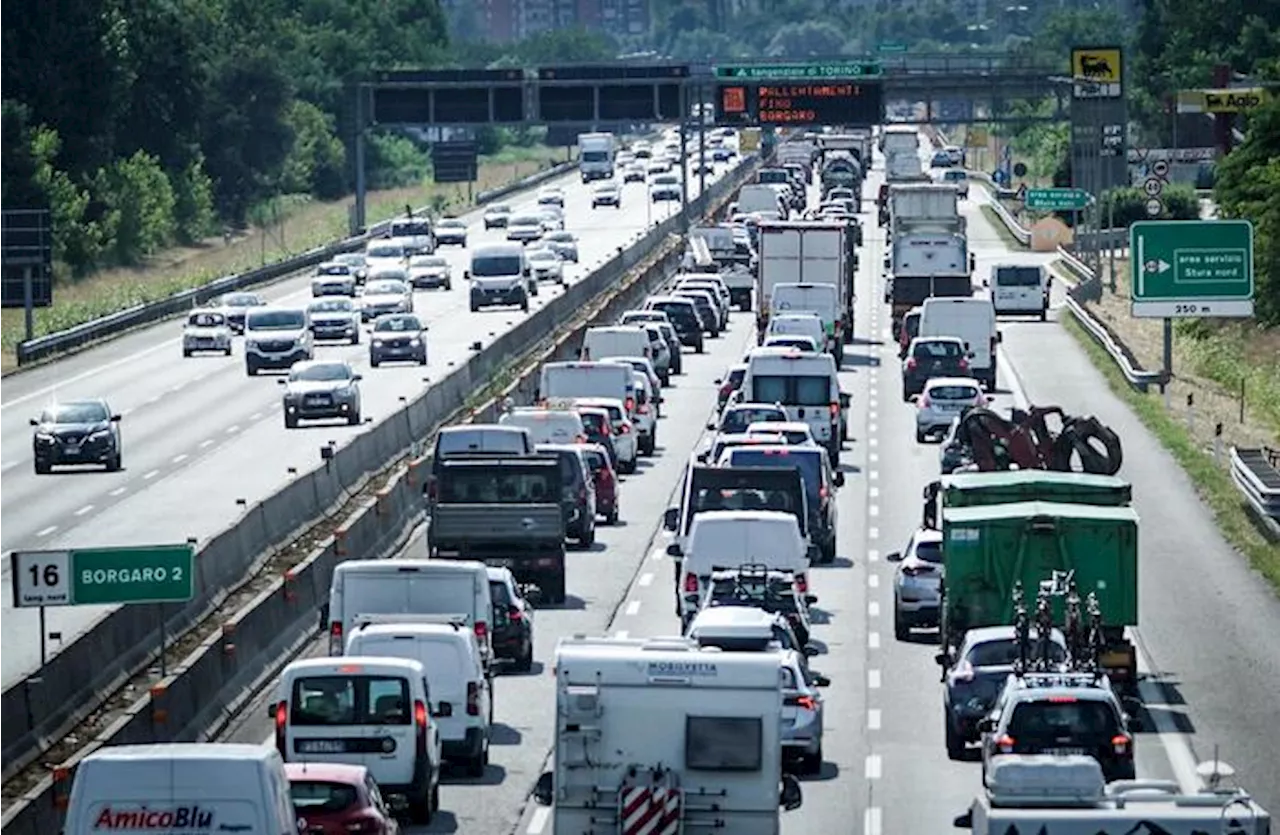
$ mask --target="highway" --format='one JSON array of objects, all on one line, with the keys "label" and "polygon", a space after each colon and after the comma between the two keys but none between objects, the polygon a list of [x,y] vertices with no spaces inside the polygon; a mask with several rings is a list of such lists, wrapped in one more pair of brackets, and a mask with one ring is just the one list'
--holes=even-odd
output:
[{"label": "highway", "polygon": [[[291,467],[302,473],[319,464],[319,447],[331,440],[341,445],[366,428],[320,423],[286,431],[281,420],[279,387],[271,374],[248,378],[238,338],[233,357],[199,356],[184,360],[180,348],[182,322],[169,321],[5,380],[0,418],[4,482],[0,547],[4,550],[161,543],[208,538],[243,515],[237,499],[251,506],[289,482]],[[489,342],[527,315],[514,308],[468,309],[465,249],[442,247],[453,264],[453,290],[417,291],[414,306],[429,324],[429,366],[385,365],[374,371],[368,367],[368,338],[357,346],[324,344],[316,357],[348,359],[365,377],[361,385],[366,423],[380,420],[470,355],[472,341]],[[117,473],[72,469],[39,476],[33,474],[30,419],[50,400],[103,396],[122,417],[124,469]],[[679,208],[679,203],[650,204],[644,184],[626,185],[622,209],[590,207],[590,190],[574,171],[549,184],[564,187],[566,228],[579,236],[580,264],[566,264],[566,278],[575,282]],[[11,610],[11,595],[3,595],[2,676],[5,687],[39,665],[37,610]],[[108,606],[48,609],[48,629],[69,642],[109,611]],[[272,302],[302,304],[310,300],[309,271],[275,283],[261,292]],[[502,230],[484,231],[479,210],[464,216],[469,225],[469,246],[506,240]],[[507,200],[517,211],[536,203],[532,190]],[[558,289],[545,284],[529,315],[556,296]],[[698,176],[689,175],[690,199],[698,194]],[[4,562],[3,583],[9,585],[9,562]],[[716,178],[728,168],[719,164]]]}]

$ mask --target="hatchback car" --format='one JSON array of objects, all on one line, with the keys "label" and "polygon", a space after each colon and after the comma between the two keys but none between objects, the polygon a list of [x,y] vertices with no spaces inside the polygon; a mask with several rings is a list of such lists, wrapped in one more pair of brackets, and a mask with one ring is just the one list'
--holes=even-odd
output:
[{"label": "hatchback car", "polygon": [[540,190],[537,197],[537,201],[539,205],[551,205],[563,208],[565,199],[563,190],[557,187],[547,187]]},{"label": "hatchback car", "polygon": [[596,492],[596,515],[603,517],[607,525],[616,525],[619,519],[619,503],[618,488],[619,480],[611,457],[600,443],[584,445],[584,455],[591,470]]},{"label": "hatchback car", "polygon": [[493,204],[484,210],[483,219],[485,230],[500,228],[505,228],[512,214],[512,208],[507,204]]},{"label": "hatchback car", "polygon": [[290,784],[290,795],[297,818],[299,835],[345,835],[356,832],[371,835],[398,835],[401,831],[392,810],[382,795],[376,782],[365,766],[335,763],[290,762],[283,765]]},{"label": "hatchback car", "polygon": [[436,224],[434,232],[438,245],[452,244],[466,248],[467,242],[467,224],[459,218],[443,218]]},{"label": "hatchback car", "polygon": [[451,291],[452,267],[448,259],[441,255],[415,255],[410,261],[408,275],[410,285],[415,289],[432,288],[441,288]]},{"label": "hatchback car", "polygon": [[717,397],[717,410],[722,411],[728,403],[730,399],[740,388],[748,366],[744,363],[740,363],[730,367],[723,377],[712,380],[718,386]]},{"label": "hatchback car", "polygon": [[284,387],[282,403],[285,428],[296,428],[301,420],[342,418],[349,425],[355,426],[361,422],[361,400],[359,383],[362,378],[348,363],[339,361],[305,361],[294,364],[287,378],[279,378],[277,382]]},{"label": "hatchback car", "polygon": [[903,399],[907,400],[920,394],[929,380],[942,377],[970,377],[968,358],[961,339],[953,337],[917,337],[911,342],[906,359],[902,366]]},{"label": "hatchback car", "polygon": [[371,331],[370,356],[370,365],[376,369],[383,362],[397,361],[414,362],[420,365],[428,364],[427,335],[428,327],[414,314],[390,314],[377,318]]},{"label": "hatchback car", "polygon": [[544,236],[543,241],[546,247],[556,252],[563,260],[574,263],[578,263],[579,259],[578,241],[575,235],[571,232],[561,230],[549,233]]},{"label": "hatchback car", "polygon": [[372,276],[366,284],[360,303],[362,317],[366,322],[387,313],[411,313],[415,310],[412,291],[407,281],[409,276],[402,270],[397,279],[383,279],[378,275]]},{"label": "hatchback car", "polygon": [[898,564],[894,584],[894,618],[895,638],[908,641],[912,627],[937,627],[939,620],[944,570],[942,532],[937,530],[921,528],[914,533],[903,551],[891,553],[885,557],[887,562]]},{"label": "hatchback car", "polygon": [[578,444],[538,444],[534,450],[541,455],[554,455],[559,459],[562,482],[561,502],[567,538],[575,540],[579,547],[587,548],[594,544],[596,531],[596,495],[593,476],[585,456],[585,447]]},{"label": "hatchback car", "polygon": [[785,423],[789,421],[785,408],[778,404],[756,403],[744,403],[731,404],[723,409],[718,420],[709,422],[706,428],[720,434],[745,434],[748,428],[755,424],[770,422]]},{"label": "hatchback car", "polygon": [[515,670],[525,672],[531,670],[534,657],[533,606],[540,598],[540,593],[535,589],[524,589],[516,581],[510,569],[503,567],[487,567],[487,572],[494,618],[491,639],[495,658],[511,660]]},{"label": "hatchback car", "polygon": [[232,333],[225,314],[219,310],[196,310],[189,313],[183,330],[182,349],[184,357],[189,357],[196,353],[205,352],[215,352],[230,356],[232,352]]},{"label": "hatchback car", "polygon": [[508,240],[526,243],[540,239],[544,233],[543,217],[539,214],[525,213],[527,214],[513,215],[508,219],[506,226],[506,236]]},{"label": "hatchback car", "polygon": [[563,286],[566,282],[564,274],[563,261],[557,252],[546,248],[530,249],[527,255],[527,260],[532,276],[539,281],[549,281]]},{"label": "hatchback car", "polygon": [[916,422],[916,441],[923,443],[931,436],[948,431],[953,420],[969,409],[988,405],[993,399],[982,393],[976,380],[969,378],[954,378],[942,377],[928,380],[917,403]]},{"label": "hatchback car", "polygon": [[316,340],[344,340],[354,345],[360,342],[361,314],[350,297],[323,297],[308,304],[308,314],[311,330]]},{"label": "hatchback car", "polygon": [[104,399],[66,401],[48,405],[37,418],[32,418],[34,473],[47,474],[57,465],[102,464],[109,473],[122,469],[122,446],[119,425],[122,416],[112,412]]},{"label": "hatchback car", "polygon": [[598,184],[592,189],[592,209],[602,206],[611,206],[617,209],[621,209],[621,188],[614,182],[610,181]]},{"label": "hatchback car", "polygon": [[353,267],[344,263],[334,262],[327,262],[317,266],[315,274],[311,282],[311,292],[313,297],[331,296],[335,295],[346,296],[355,296],[357,283]]},{"label": "hatchback car", "polygon": [[664,312],[670,321],[682,345],[693,348],[695,352],[701,354],[705,351],[702,321],[692,300],[674,296],[653,297],[646,301],[646,309]]},{"label": "hatchback car", "polygon": [[646,167],[644,163],[638,162],[632,162],[625,167],[623,174],[623,183],[630,183],[635,182],[644,183],[646,180]]}]

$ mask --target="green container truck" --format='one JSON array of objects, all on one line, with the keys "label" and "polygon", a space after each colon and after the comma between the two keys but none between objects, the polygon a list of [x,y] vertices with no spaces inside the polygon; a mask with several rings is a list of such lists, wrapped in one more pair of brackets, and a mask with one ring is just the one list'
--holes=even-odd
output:
[{"label": "green container truck", "polygon": [[940,509],[997,505],[1009,503],[1039,501],[1112,507],[1128,507],[1132,500],[1131,484],[1117,477],[1089,474],[1034,470],[961,473],[950,475],[928,485],[925,490],[924,527],[937,529],[937,515]]},{"label": "green container truck", "polygon": [[[1132,507],[1040,501],[942,508],[942,524],[945,581],[941,633],[944,654],[953,658],[968,628],[1014,624],[1013,589],[1020,582],[1032,611],[1041,582],[1073,579],[1082,598],[1095,594],[1101,611],[1105,644],[1100,663],[1119,687],[1136,686],[1136,651],[1125,637],[1125,627],[1138,625],[1138,516]],[[1065,619],[1065,597],[1053,596],[1054,622],[1061,625]]]}]

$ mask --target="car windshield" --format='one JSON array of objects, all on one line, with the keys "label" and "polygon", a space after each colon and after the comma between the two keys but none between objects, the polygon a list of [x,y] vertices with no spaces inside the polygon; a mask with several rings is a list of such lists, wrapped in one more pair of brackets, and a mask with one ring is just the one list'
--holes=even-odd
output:
[{"label": "car windshield", "polygon": [[357,267],[365,265],[365,255],[357,253],[349,253],[336,256],[335,261],[349,266],[353,266]]},{"label": "car windshield", "polygon": [[603,183],[605,184],[600,184],[595,187],[595,191],[602,193],[617,191],[617,186],[612,183]]},{"label": "car windshield", "polygon": [[442,256],[425,256],[412,259],[411,265],[415,267],[441,267],[448,266],[448,260]]},{"label": "car windshield", "polygon": [[461,228],[465,228],[466,225],[461,220],[455,219],[443,219],[438,224],[438,228],[442,229],[447,228],[456,229]]},{"label": "car windshield", "polygon": [[199,312],[190,314],[188,321],[188,325],[196,327],[216,327],[224,325],[226,321],[225,317],[221,313],[207,312]]},{"label": "car windshield", "polygon": [[542,221],[541,216],[529,215],[521,215],[513,217],[510,221],[510,225],[515,226],[539,226]]},{"label": "car windshield", "polygon": [[255,294],[229,294],[223,298],[223,305],[230,307],[243,307],[260,306],[265,305],[265,301]]},{"label": "car windshield", "polygon": [[510,206],[505,204],[498,204],[489,208],[486,213],[489,214],[510,214],[512,210]]},{"label": "car windshield", "polygon": [[944,175],[944,179],[950,182],[963,181],[967,179],[967,175],[966,172],[958,170],[949,170]]},{"label": "car windshield", "polygon": [[559,260],[555,253],[549,250],[536,250],[529,253],[528,256],[529,260],[536,261],[555,261]]},{"label": "car windshield", "polygon": [[349,299],[343,298],[341,299],[329,299],[313,302],[309,307],[310,311],[314,313],[325,312],[348,312],[354,310],[354,305]]},{"label": "car windshield", "polygon": [[289,377],[290,381],[336,381],[348,379],[352,376],[352,371],[347,365],[340,363],[321,363],[302,367],[291,372]]},{"label": "car windshield", "polygon": [[589,434],[601,435],[605,433],[609,427],[609,420],[606,414],[602,412],[584,412],[579,413],[585,427]]},{"label": "car windshield", "polygon": [[104,422],[108,420],[110,416],[105,406],[99,403],[67,403],[47,407],[43,412],[40,419],[40,423],[63,424],[83,424]]},{"label": "car windshield", "polygon": [[376,320],[374,328],[375,332],[416,332],[421,330],[420,322],[414,317],[400,316],[395,317],[386,317]]},{"label": "car windshield", "polygon": [[372,282],[367,285],[365,291],[366,295],[395,294],[401,295],[405,293],[405,287],[401,282],[386,280]]},{"label": "car windshield", "polygon": [[[965,655],[966,660],[975,668],[1013,666],[1020,658],[1020,651],[1018,643],[1014,638],[1003,638],[974,644]],[[1051,641],[1049,649],[1052,663],[1060,663],[1066,661],[1066,651],[1057,641]]]},{"label": "car windshield", "polygon": [[1116,712],[1105,702],[1095,699],[1072,699],[1068,697],[1053,697],[1042,701],[1020,702],[1014,708],[1005,732],[1016,739],[1051,743],[1066,739],[1081,739],[1111,738],[1120,730]]},{"label": "car windshield", "polygon": [[289,724],[296,726],[312,726],[407,725],[411,723],[408,680],[400,677],[364,675],[336,675],[297,678],[293,683]]},{"label": "car windshield", "polygon": [[317,268],[317,275],[326,276],[346,276],[350,275],[350,268],[347,264],[330,264],[322,265]]},{"label": "car windshield", "polygon": [[404,251],[401,246],[392,244],[371,245],[367,251],[368,257],[379,258],[400,258],[404,256]]},{"label": "car windshield", "polygon": [[830,379],[826,376],[796,375],[753,375],[753,388],[750,399],[755,401],[770,402],[796,406],[824,406],[830,402]]},{"label": "car windshield", "polygon": [[752,449],[748,447],[734,448],[731,454],[730,467],[763,467],[780,468],[789,467],[799,469],[807,493],[811,503],[818,498],[822,486],[822,463],[820,459],[821,451],[815,450],[804,452],[789,450]]},{"label": "car windshield", "polygon": [[937,400],[955,400],[966,401],[976,399],[979,395],[978,389],[972,386],[958,385],[948,385],[930,386],[927,391],[929,398]]},{"label": "car windshield", "polygon": [[521,275],[523,265],[521,254],[512,254],[510,255],[497,255],[475,256],[471,262],[471,274],[476,277],[504,277]]},{"label": "car windshield", "polygon": [[248,319],[247,327],[251,330],[297,330],[305,327],[305,318],[299,311],[266,311],[253,314]]},{"label": "car windshield", "polygon": [[355,805],[359,797],[356,788],[350,784],[315,780],[295,780],[290,783],[291,800],[296,810],[301,814],[327,814],[341,812]]},{"label": "car windshield", "polygon": [[917,342],[913,353],[916,358],[959,358],[963,353],[960,343],[953,341],[932,340]]},{"label": "car windshield", "polygon": [[785,411],[774,408],[759,408],[750,407],[734,409],[726,413],[720,427],[720,432],[726,434],[741,434],[746,432],[747,427],[754,423],[787,422],[787,417]]}]

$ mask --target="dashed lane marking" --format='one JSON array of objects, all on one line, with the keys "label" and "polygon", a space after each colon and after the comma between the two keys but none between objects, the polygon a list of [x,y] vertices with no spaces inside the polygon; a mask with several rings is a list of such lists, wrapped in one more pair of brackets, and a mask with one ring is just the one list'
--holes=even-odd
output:
[{"label": "dashed lane marking", "polygon": [[648,587],[652,582],[655,576],[651,573],[643,573],[638,580],[638,585],[642,587]]},{"label": "dashed lane marking", "polygon": [[143,476],[143,480],[149,480],[153,478],[159,474],[159,470],[151,470]]},{"label": "dashed lane marking", "polygon": [[869,487],[869,494],[870,498],[879,498],[879,488],[875,487]]},{"label": "dashed lane marking", "polygon": [[874,574],[870,574],[867,578],[869,588],[878,588],[880,584],[880,580],[879,575]]},{"label": "dashed lane marking", "polygon": [[121,495],[127,491],[127,487],[118,487],[108,492],[108,495],[114,497]]},{"label": "dashed lane marking", "polygon": [[183,453],[177,455],[172,459],[172,463],[179,464],[184,461],[189,457],[187,454]]},{"label": "dashed lane marking", "polygon": [[881,644],[880,637],[880,633],[872,631],[868,635],[868,648],[874,650],[879,649]]},{"label": "dashed lane marking", "polygon": [[74,512],[74,516],[79,517],[84,515],[93,511],[94,505],[91,504],[84,506]]},{"label": "dashed lane marking", "polygon": [[875,398],[871,398],[869,401],[869,407],[873,410],[878,407],[878,400]]},{"label": "dashed lane marking", "polygon": [[614,637],[618,639],[627,639],[629,636],[629,632],[625,630],[622,630],[615,632]]},{"label": "dashed lane marking", "polygon": [[873,618],[879,617],[881,612],[880,603],[877,601],[870,601],[868,604],[868,617]]},{"label": "dashed lane marking", "polygon": [[661,549],[657,549],[652,553],[651,558],[655,561],[662,561],[666,556],[665,551]]},{"label": "dashed lane marking", "polygon": [[199,447],[200,449],[206,448],[214,443],[214,440],[210,439],[207,439],[200,442]]},{"label": "dashed lane marking", "polygon": [[868,671],[868,689],[880,689],[882,682],[881,671],[878,669],[873,669]]},{"label": "dashed lane marking", "polygon": [[874,504],[869,506],[869,515],[872,517],[879,517],[879,506]]},{"label": "dashed lane marking", "polygon": [[878,470],[870,470],[868,474],[868,479],[872,481],[878,480],[879,474]]},{"label": "dashed lane marking", "polygon": [[882,718],[881,709],[869,709],[867,719],[868,730],[878,730],[881,728]]},{"label": "dashed lane marking", "polygon": [[874,549],[870,549],[867,553],[868,562],[874,562],[878,561],[880,556],[878,550]]},{"label": "dashed lane marking", "polygon": [[868,427],[868,431],[873,434],[878,431],[878,424],[874,422],[870,422]]},{"label": "dashed lane marking", "polygon": [[870,463],[876,463],[879,461],[879,457],[878,453],[870,453],[868,459]]},{"label": "dashed lane marking", "polygon": [[225,430],[227,434],[233,434],[239,431],[240,427],[237,423],[237,425],[233,425],[229,427]]},{"label": "dashed lane marking", "polygon": [[873,754],[866,757],[864,772],[866,780],[875,780],[880,778],[882,773],[882,760],[880,755]]},{"label": "dashed lane marking", "polygon": [[540,835],[543,831],[551,815],[551,809],[548,807],[535,807],[526,830],[529,835]]},{"label": "dashed lane marking", "polygon": [[262,412],[256,412],[250,415],[250,419],[255,421],[261,419],[262,415]]},{"label": "dashed lane marking", "polygon": [[46,537],[52,534],[57,530],[58,526],[54,525],[51,525],[37,532],[37,537]]},{"label": "dashed lane marking", "polygon": [[882,810],[877,807],[871,807],[865,810],[864,817],[864,826],[863,831],[864,835],[882,835]]},{"label": "dashed lane marking", "polygon": [[872,527],[868,529],[868,540],[877,540],[879,537],[879,531],[878,527]]},{"label": "dashed lane marking", "polygon": [[879,442],[877,438],[872,437],[867,440],[870,447],[877,447]]},{"label": "dashed lane marking", "polygon": [[634,600],[629,602],[626,609],[626,614],[630,616],[636,615],[639,611],[641,603],[639,600]]}]

